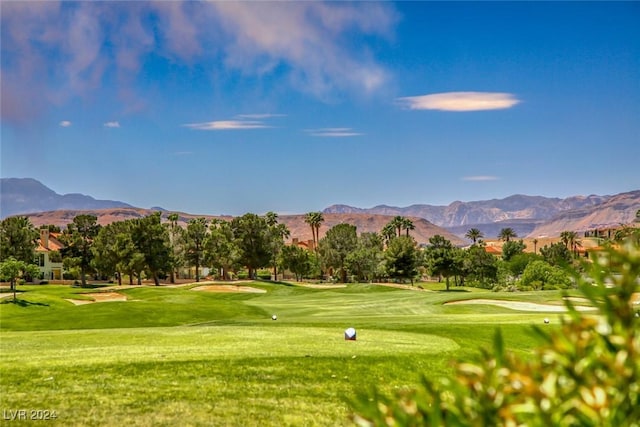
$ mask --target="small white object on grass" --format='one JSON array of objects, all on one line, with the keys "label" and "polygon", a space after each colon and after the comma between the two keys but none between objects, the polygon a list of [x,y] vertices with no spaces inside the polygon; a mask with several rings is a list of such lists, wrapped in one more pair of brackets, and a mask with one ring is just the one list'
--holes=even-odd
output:
[{"label": "small white object on grass", "polygon": [[548,324],[550,322],[548,318],[545,318],[544,321],[545,324]]},{"label": "small white object on grass", "polygon": [[345,340],[356,340],[356,331],[354,328],[350,327],[351,328],[346,329],[344,333]]},{"label": "small white object on grass", "polygon": [[272,315],[272,320],[277,320],[277,315],[273,314],[275,315]]}]

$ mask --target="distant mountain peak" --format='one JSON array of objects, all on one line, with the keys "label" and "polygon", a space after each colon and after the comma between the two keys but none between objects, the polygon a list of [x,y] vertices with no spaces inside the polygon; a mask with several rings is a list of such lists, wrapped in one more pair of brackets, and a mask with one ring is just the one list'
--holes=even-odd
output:
[{"label": "distant mountain peak", "polygon": [[4,218],[12,215],[68,209],[82,210],[89,209],[99,209],[129,207],[134,207],[124,202],[109,200],[98,200],[90,196],[78,193],[72,193],[60,195],[37,180],[32,178],[1,178],[0,183],[0,218]]}]

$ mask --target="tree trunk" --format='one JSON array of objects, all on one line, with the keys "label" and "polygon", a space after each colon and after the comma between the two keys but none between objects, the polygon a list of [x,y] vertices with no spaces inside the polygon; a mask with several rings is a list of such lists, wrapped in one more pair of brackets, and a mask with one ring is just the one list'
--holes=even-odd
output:
[{"label": "tree trunk", "polygon": [[274,281],[277,281],[278,280],[277,275],[277,265],[274,264],[273,270],[274,274]]},{"label": "tree trunk", "polygon": [[159,280],[157,272],[153,272],[153,278],[155,286],[159,286]]},{"label": "tree trunk", "polygon": [[122,286],[122,276],[121,272],[117,272],[118,282],[118,286]]},{"label": "tree trunk", "polygon": [[82,287],[86,287],[86,276],[85,269],[83,268],[81,268],[81,285]]},{"label": "tree trunk", "polygon": [[449,291],[450,284],[449,281],[449,276],[446,276],[446,290]]},{"label": "tree trunk", "polygon": [[16,282],[14,278],[12,278],[11,281],[11,288],[13,291],[13,302],[15,303],[17,299],[16,294]]},{"label": "tree trunk", "polygon": [[195,263],[195,276],[196,282],[199,282],[200,280],[199,266],[199,262],[197,260]]},{"label": "tree trunk", "polygon": [[170,278],[170,282],[171,284],[175,284],[175,270],[173,267],[171,270]]}]

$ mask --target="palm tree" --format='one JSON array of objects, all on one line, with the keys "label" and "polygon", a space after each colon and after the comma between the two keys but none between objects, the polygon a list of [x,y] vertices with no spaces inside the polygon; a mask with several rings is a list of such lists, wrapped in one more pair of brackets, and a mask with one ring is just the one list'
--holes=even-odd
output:
[{"label": "palm tree", "polygon": [[470,228],[465,235],[465,238],[472,240],[473,244],[476,244],[477,240],[484,238],[484,235],[479,229],[475,228]]},{"label": "palm tree", "polygon": [[537,252],[537,247],[538,239],[534,238],[532,242],[533,242],[534,246],[534,254],[538,253]]},{"label": "palm tree", "polygon": [[415,230],[415,226],[412,220],[408,218],[404,218],[403,216],[402,221],[402,227],[406,232],[406,236],[409,236],[409,231],[411,230]]},{"label": "palm tree", "polygon": [[392,239],[396,237],[396,230],[392,223],[388,223],[381,229],[381,234],[384,239],[386,244],[388,245]]},{"label": "palm tree", "polygon": [[392,225],[397,232],[397,236],[400,237],[402,233],[402,232],[404,217],[400,216],[396,216],[388,223]]},{"label": "palm tree", "polygon": [[319,229],[322,222],[324,222],[324,218],[322,212],[310,212],[305,215],[305,223],[309,224],[311,228],[312,232],[312,236],[314,244],[314,247],[317,253],[317,249],[319,238]]},{"label": "palm tree", "polygon": [[505,242],[509,242],[512,238],[514,238],[518,237],[516,232],[510,227],[506,227],[506,228],[501,229],[499,235],[498,234],[499,239]]}]

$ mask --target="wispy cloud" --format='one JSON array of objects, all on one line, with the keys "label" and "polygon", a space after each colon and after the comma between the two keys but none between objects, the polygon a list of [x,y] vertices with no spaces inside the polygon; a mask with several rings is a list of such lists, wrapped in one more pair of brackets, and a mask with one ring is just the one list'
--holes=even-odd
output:
[{"label": "wispy cloud", "polygon": [[121,127],[118,121],[110,121],[105,123],[104,122],[104,127],[109,128],[119,128]]},{"label": "wispy cloud", "polygon": [[350,137],[363,135],[361,132],[357,132],[350,128],[322,128],[318,129],[311,129],[305,130],[309,135],[319,137]]},{"label": "wispy cloud", "polygon": [[280,117],[287,117],[285,116],[287,115],[283,114],[259,113],[261,114],[240,114],[235,116],[236,118],[241,119],[253,119],[258,120],[271,118]]},{"label": "wispy cloud", "polygon": [[174,154],[172,155],[176,156],[186,156],[191,155],[194,153],[191,151],[180,151],[172,153]]},{"label": "wispy cloud", "polygon": [[461,178],[461,180],[466,181],[472,181],[476,182],[483,181],[492,181],[499,180],[500,178],[496,176],[486,175],[479,175],[477,176],[466,176]]},{"label": "wispy cloud", "polygon": [[[145,98],[134,85],[149,56],[161,57],[186,67],[207,63],[212,75],[225,75],[227,70],[241,71],[244,75],[260,77],[277,73],[282,80],[297,90],[323,99],[347,93],[366,94],[378,90],[389,81],[389,72],[373,55],[368,45],[392,38],[399,15],[391,3],[302,2],[35,2],[3,2],[1,19],[2,33],[2,117],[17,123],[28,123],[29,119],[54,105],[63,105],[71,99],[90,96],[102,87],[105,73],[112,73],[118,83],[118,94],[124,106],[138,105]],[[42,69],[53,70],[43,78]],[[146,25],[150,20],[158,21],[158,25]]]},{"label": "wispy cloud", "polygon": [[59,121],[59,126],[64,127],[68,127],[72,126],[72,122],[70,121],[65,120],[60,122]]},{"label": "wispy cloud", "polygon": [[235,130],[258,129],[272,127],[265,124],[261,121],[253,120],[224,120],[220,121],[215,121],[198,123],[186,124],[182,126],[197,130],[206,130],[210,131],[223,130]]},{"label": "wispy cloud", "polygon": [[458,112],[478,111],[487,110],[507,109],[517,105],[520,101],[514,95],[509,93],[489,92],[447,92],[417,96],[397,98],[397,101],[403,106],[411,110],[436,110]]}]

